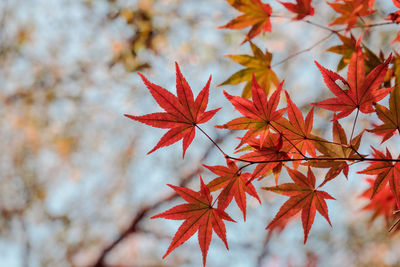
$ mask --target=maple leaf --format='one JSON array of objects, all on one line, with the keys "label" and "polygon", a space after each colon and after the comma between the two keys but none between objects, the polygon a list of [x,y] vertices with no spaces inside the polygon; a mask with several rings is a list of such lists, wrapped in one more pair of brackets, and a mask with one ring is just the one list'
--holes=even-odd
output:
[{"label": "maple leaf", "polygon": [[339,71],[349,64],[351,58],[354,51],[356,45],[356,41],[353,35],[351,33],[350,37],[347,37],[339,33],[337,35],[343,43],[340,45],[333,46],[326,50],[326,51],[342,55],[342,57],[339,62],[337,67],[337,71]]},{"label": "maple leaf", "polygon": [[244,115],[243,117],[236,118],[225,124],[216,126],[218,128],[224,128],[234,130],[248,130],[237,147],[239,147],[251,138],[261,134],[265,136],[271,126],[271,122],[278,120],[284,114],[284,109],[277,110],[280,98],[280,94],[283,81],[274,92],[268,100],[266,93],[257,82],[255,77],[253,74],[252,85],[252,101],[246,99],[246,98],[230,95],[224,90],[224,94],[226,97],[238,111]]},{"label": "maple leaf", "polygon": [[298,171],[287,168],[287,170],[294,183],[286,183],[278,185],[274,187],[263,187],[262,189],[270,191],[290,197],[282,206],[274,218],[265,229],[273,229],[276,224],[283,220],[287,220],[301,211],[302,223],[304,231],[304,244],[307,240],[309,231],[312,225],[317,211],[325,218],[330,225],[331,225],[328,213],[328,208],[325,199],[335,199],[325,191],[316,190],[315,184],[316,180],[314,175],[310,167],[308,167],[307,177]]},{"label": "maple leaf", "polygon": [[384,20],[388,20],[391,21],[395,23],[400,23],[400,10],[397,11],[389,14],[387,18]]},{"label": "maple leaf", "polygon": [[205,267],[208,249],[212,238],[213,230],[224,243],[228,250],[228,245],[226,237],[226,229],[223,220],[235,222],[227,213],[220,209],[212,207],[212,197],[209,190],[200,177],[201,187],[199,193],[187,188],[168,185],[177,192],[182,198],[188,202],[187,204],[182,204],[174,207],[166,211],[152,217],[150,219],[161,218],[176,220],[185,220],[179,228],[173,238],[163,258],[167,256],[176,248],[185,242],[198,231],[198,239],[203,257],[203,264]]},{"label": "maple leaf", "polygon": [[388,185],[383,186],[382,190],[375,194],[374,198],[371,199],[371,195],[373,194],[374,188],[374,183],[375,183],[374,179],[367,179],[368,184],[369,183],[370,187],[361,194],[360,197],[369,199],[369,203],[362,208],[364,210],[369,210],[373,211],[373,215],[371,217],[370,222],[374,221],[377,217],[382,216],[385,218],[387,225],[389,225],[389,220],[393,218],[393,211],[396,207],[396,203],[395,198]]},{"label": "maple leaf", "polygon": [[229,78],[219,85],[238,84],[243,82],[247,82],[244,88],[242,93],[242,97],[249,98],[252,92],[252,80],[253,74],[256,79],[267,95],[269,92],[272,84],[276,86],[280,83],[275,73],[271,68],[272,54],[266,50],[265,54],[255,45],[251,41],[250,44],[254,56],[246,55],[226,55],[231,59],[237,63],[246,67],[230,76]]},{"label": "maple leaf", "polygon": [[294,156],[291,158],[299,158],[304,156],[308,152],[311,156],[315,157],[316,155],[313,140],[309,139],[312,137],[311,132],[313,125],[313,114],[314,107],[310,110],[305,120],[299,108],[294,104],[289,95],[285,90],[287,102],[287,111],[289,120],[281,118],[277,121],[273,123],[283,136],[285,140],[289,142],[288,146],[292,146],[292,148],[289,152]]},{"label": "maple leaf", "polygon": [[280,134],[276,133],[269,132],[266,136],[262,136],[259,138],[252,138],[248,140],[248,146],[238,151],[239,152],[250,150],[251,151],[241,156],[240,159],[256,162],[263,161],[257,164],[252,174],[252,178],[248,181],[252,182],[251,181],[257,178],[261,179],[272,172],[274,175],[276,184],[277,184],[281,169],[284,164],[284,160],[290,159],[288,153],[287,148],[283,146],[282,136]]},{"label": "maple leaf", "polygon": [[258,200],[261,205],[261,201],[253,185],[248,182],[251,175],[250,173],[241,173],[239,169],[235,163],[227,158],[227,163],[228,167],[222,166],[211,166],[203,165],[211,171],[218,176],[208,183],[207,186],[211,192],[216,191],[222,189],[218,199],[218,209],[225,210],[226,208],[234,198],[238,206],[243,213],[244,221],[246,220],[246,193],[252,196]]},{"label": "maple leaf", "polygon": [[376,11],[372,9],[374,4],[375,0],[341,0],[343,1],[338,1],[330,3],[327,3],[338,13],[342,15],[338,18],[337,18],[329,25],[347,24],[346,31],[349,31],[356,23],[358,18],[371,15]]},{"label": "maple leaf", "polygon": [[219,27],[219,28],[240,29],[246,28],[251,26],[251,28],[242,44],[245,42],[250,40],[262,32],[271,32],[271,25],[270,18],[272,11],[271,5],[262,3],[260,0],[226,0],[230,5],[239,11],[243,13],[243,14],[234,19],[230,21],[225,25]]},{"label": "maple leaf", "polygon": [[[363,131],[358,135],[348,142],[346,134],[344,130],[338,121],[334,119],[332,129],[333,141],[332,143],[321,138],[316,137],[313,139],[315,147],[323,154],[319,158],[361,158],[361,156],[357,151],[360,145],[362,136],[364,132]],[[328,182],[336,177],[343,171],[346,178],[348,177],[349,170],[349,166],[346,160],[335,160],[334,162],[327,160],[317,160],[315,161],[310,161],[307,163],[311,166],[321,168],[329,168],[329,169],[321,186]]]},{"label": "maple leaf", "polygon": [[373,129],[368,131],[381,135],[383,135],[382,143],[388,139],[393,136],[393,135],[397,130],[400,134],[400,87],[396,86],[394,90],[391,92],[389,102],[389,109],[384,106],[377,104],[375,106],[376,111],[379,118],[384,124],[378,126]]},{"label": "maple leaf", "polygon": [[187,148],[191,143],[195,136],[195,129],[196,125],[204,123],[211,119],[220,108],[208,111],[205,111],[208,103],[209,89],[211,79],[211,75],[205,86],[194,100],[192,90],[180,71],[178,64],[176,62],[176,79],[177,97],[167,90],[157,85],[150,82],[140,73],[139,73],[144,83],[156,101],[166,112],[162,113],[161,112],[149,114],[141,116],[137,116],[125,114],[126,117],[157,128],[171,128],[160,140],[152,150],[147,153],[149,154],[162,147],[168,146],[183,139],[183,158]]},{"label": "maple leaf", "polygon": [[[326,50],[326,51],[342,55],[342,57],[339,62],[337,67],[337,71],[341,70],[350,63],[351,58],[355,50],[357,42],[352,34],[350,34],[350,37],[337,33],[337,35],[343,43],[340,45],[333,46]],[[385,61],[380,58],[384,56],[381,53],[379,57],[364,44],[361,44],[364,50],[365,69],[367,74],[373,69],[384,62]]]},{"label": "maple leaf", "polygon": [[[358,172],[358,173],[362,174],[373,175],[377,176],[374,182],[374,186],[372,192],[371,199],[384,188],[385,185],[389,182],[390,189],[396,199],[397,203],[400,203],[400,162],[392,162],[393,157],[388,149],[386,147],[386,155],[382,152],[378,150],[371,146],[374,151],[373,156],[376,159],[380,159],[384,161],[371,161],[370,166],[363,170]],[[397,158],[400,159],[400,156]]]},{"label": "maple leaf", "polygon": [[285,8],[292,12],[297,14],[297,16],[293,19],[296,20],[300,20],[307,16],[313,16],[314,14],[314,9],[311,5],[312,0],[296,0],[296,4],[288,2],[280,2]]},{"label": "maple leaf", "polygon": [[377,102],[385,97],[394,87],[378,89],[383,81],[392,57],[391,55],[381,64],[376,67],[365,77],[365,70],[363,56],[360,45],[361,37],[357,42],[356,47],[350,62],[347,75],[348,77],[348,82],[338,74],[322,67],[318,62],[315,62],[322,74],[325,83],[328,87],[336,96],[336,98],[332,98],[316,103],[311,103],[311,105],[322,107],[322,108],[334,111],[341,111],[336,115],[336,120],[350,115],[355,109],[357,109],[364,113],[370,113],[374,112],[373,103]]},{"label": "maple leaf", "polygon": [[[389,14],[387,18],[384,20],[388,20],[398,24],[399,22],[400,24],[400,10],[398,10],[394,12]],[[400,42],[400,31],[399,31],[396,37],[391,43],[391,45],[392,45],[397,42]],[[400,1],[398,0],[393,0],[393,4],[398,8],[400,8]]]}]

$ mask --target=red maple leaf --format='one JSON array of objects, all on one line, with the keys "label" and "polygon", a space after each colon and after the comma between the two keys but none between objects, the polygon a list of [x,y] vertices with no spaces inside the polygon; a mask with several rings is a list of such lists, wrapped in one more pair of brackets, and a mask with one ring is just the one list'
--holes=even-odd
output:
[{"label": "red maple leaf", "polygon": [[400,10],[397,11],[389,14],[387,18],[384,20],[388,20],[391,21],[395,23],[400,23]]},{"label": "red maple leaf", "polygon": [[225,90],[224,93],[226,97],[238,111],[244,115],[243,117],[237,118],[223,125],[215,126],[218,128],[225,128],[233,130],[247,130],[246,134],[243,137],[238,147],[246,143],[249,139],[261,134],[261,136],[266,137],[271,126],[271,122],[276,121],[283,115],[284,109],[277,110],[280,98],[280,94],[283,81],[274,92],[268,100],[266,92],[260,87],[253,74],[252,85],[252,101],[242,97],[229,95]]},{"label": "red maple leaf", "polygon": [[347,24],[346,31],[350,30],[356,23],[359,17],[368,16],[375,12],[372,8],[374,4],[375,0],[338,0],[332,3],[327,3],[338,13],[342,15],[333,21],[330,25]]},{"label": "red maple leaf", "polygon": [[[399,22],[400,24],[400,10],[398,10],[394,12],[389,14],[387,18],[384,20],[388,20],[398,24]],[[399,31],[396,37],[391,43],[392,46],[395,42],[400,42],[400,31]],[[393,0],[393,4],[398,8],[400,8],[400,0]]]},{"label": "red maple leaf", "polygon": [[[358,173],[370,175],[375,175],[376,177],[374,184],[373,190],[371,195],[371,199],[384,188],[385,185],[389,182],[390,189],[396,199],[397,203],[400,203],[400,162],[393,162],[393,158],[389,150],[386,147],[386,155],[382,152],[372,147],[374,151],[373,156],[375,159],[379,159],[384,160],[382,161],[371,161],[370,166],[363,170],[358,172]],[[400,159],[400,156],[397,158]],[[384,161],[385,159],[388,161]]]},{"label": "red maple leaf", "polygon": [[379,89],[383,81],[392,57],[391,55],[381,64],[376,67],[365,77],[365,72],[363,56],[360,44],[361,42],[361,37],[357,42],[356,47],[350,62],[347,75],[348,77],[348,82],[338,74],[323,67],[317,62],[315,62],[322,74],[326,85],[336,96],[336,98],[332,98],[316,103],[311,103],[311,105],[322,107],[322,108],[334,111],[341,111],[336,115],[336,120],[350,115],[355,109],[357,109],[364,113],[374,113],[373,104],[384,98],[394,87]]},{"label": "red maple leaf", "polygon": [[275,225],[280,223],[282,220],[287,222],[287,220],[301,211],[302,222],[304,231],[304,244],[307,240],[309,231],[312,225],[317,211],[331,224],[328,213],[328,208],[325,199],[335,199],[325,191],[316,190],[315,185],[316,179],[310,167],[308,167],[307,177],[298,171],[287,168],[287,170],[294,183],[286,183],[278,185],[274,187],[263,187],[262,189],[270,191],[290,197],[282,206],[274,218],[269,224],[266,229],[274,229]]},{"label": "red maple leaf", "polygon": [[271,32],[271,25],[270,18],[272,11],[271,5],[262,3],[260,0],[227,0],[230,5],[239,11],[243,13],[243,14],[234,19],[230,21],[225,25],[219,27],[219,28],[240,29],[246,28],[251,26],[250,30],[247,34],[245,39],[242,43],[250,40],[262,32]]},{"label": "red maple leaf", "polygon": [[164,258],[170,254],[173,250],[185,242],[198,231],[198,238],[203,257],[203,264],[205,267],[208,249],[211,242],[213,230],[224,243],[228,250],[228,246],[226,236],[226,229],[223,220],[235,222],[228,214],[221,209],[212,207],[212,197],[209,190],[200,177],[201,187],[199,193],[187,188],[168,185],[177,192],[189,204],[181,204],[150,218],[162,218],[176,220],[185,220],[177,231],[172,240],[169,247],[163,257]]},{"label": "red maple leaf", "polygon": [[208,103],[209,89],[211,79],[211,75],[205,86],[194,100],[192,90],[180,71],[178,64],[176,62],[176,79],[177,97],[167,90],[157,85],[150,82],[140,73],[139,74],[152,95],[157,102],[166,112],[161,112],[149,114],[141,116],[136,116],[125,114],[126,117],[146,124],[158,128],[171,128],[160,140],[152,150],[147,153],[149,154],[162,147],[168,146],[183,139],[183,158],[187,148],[191,143],[195,136],[195,127],[199,124],[204,123],[211,119],[220,108],[208,111],[205,111]]},{"label": "red maple leaf", "polygon": [[296,0],[296,4],[288,2],[280,2],[282,5],[290,11],[297,14],[297,16],[293,19],[296,20],[300,20],[309,15],[312,16],[314,15],[314,9],[311,5],[312,0]]},{"label": "red maple leaf", "polygon": [[227,158],[227,163],[228,167],[222,166],[211,166],[203,165],[218,176],[211,181],[207,186],[211,192],[216,191],[222,188],[222,190],[218,198],[218,206],[221,210],[225,210],[226,208],[234,198],[238,206],[241,210],[243,214],[244,220],[246,220],[246,193],[252,196],[258,200],[261,205],[261,201],[252,183],[248,183],[248,182],[252,174],[248,173],[241,173],[239,169],[235,163]]}]

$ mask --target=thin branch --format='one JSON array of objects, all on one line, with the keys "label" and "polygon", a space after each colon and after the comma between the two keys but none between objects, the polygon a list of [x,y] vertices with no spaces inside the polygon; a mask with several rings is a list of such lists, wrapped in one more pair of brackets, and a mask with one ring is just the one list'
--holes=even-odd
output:
[{"label": "thin branch", "polygon": [[[346,28],[344,28],[337,30],[330,29],[330,28],[310,21],[308,20],[303,20],[304,22],[309,24],[320,28],[331,32],[329,35],[323,38],[309,47],[305,49],[301,50],[274,64],[270,67],[275,67],[282,64],[287,61],[299,55],[307,52],[311,50],[320,44],[327,40],[333,35],[346,30]],[[397,24],[394,22],[380,22],[382,23],[366,24],[352,27],[355,28],[362,28],[373,27]],[[275,17],[279,17],[281,16],[277,16]]]},{"label": "thin branch", "polygon": [[298,152],[301,156],[306,157],[301,151],[301,150],[296,147],[291,141],[290,139],[289,139],[284,135],[275,127],[271,124],[270,124],[272,128],[287,140]]},{"label": "thin branch", "polygon": [[307,157],[299,158],[279,159],[275,160],[255,161],[247,160],[229,156],[228,154],[227,158],[238,161],[249,163],[248,166],[253,164],[264,163],[270,163],[285,162],[306,161],[356,161],[361,162],[365,161],[382,162],[400,162],[400,159],[377,158],[357,157]]},{"label": "thin branch", "polygon": [[398,218],[394,224],[389,228],[388,232],[391,232],[394,228],[395,230],[396,226],[398,226],[400,222],[400,218]]},{"label": "thin branch", "polygon": [[326,26],[322,25],[319,24],[308,20],[303,20],[303,22],[304,22],[317,27],[331,32],[332,33],[338,34],[337,33],[340,31],[334,30]]},{"label": "thin branch", "polygon": [[269,253],[269,242],[271,238],[271,231],[268,231],[265,237],[262,248],[261,252],[258,256],[257,258],[257,262],[256,266],[258,267],[262,267],[263,265],[263,260]]},{"label": "thin branch", "polygon": [[[352,28],[369,28],[382,26],[389,25],[393,25],[398,23],[395,22],[379,22],[381,23],[366,24],[353,26]],[[344,28],[337,30],[337,32],[341,32],[346,30],[348,28]]]},{"label": "thin branch", "polygon": [[272,65],[271,67],[275,67],[284,63],[292,58],[293,58],[299,55],[309,51],[311,50],[322,43],[327,40],[333,35],[337,32],[331,32],[330,34],[323,38],[319,40],[319,41],[315,43],[311,46],[305,49],[299,51],[293,54],[278,62]]}]

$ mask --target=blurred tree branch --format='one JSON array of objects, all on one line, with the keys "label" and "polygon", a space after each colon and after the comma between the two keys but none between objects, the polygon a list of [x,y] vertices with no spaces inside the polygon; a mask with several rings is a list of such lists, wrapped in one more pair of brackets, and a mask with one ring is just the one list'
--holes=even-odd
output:
[{"label": "blurred tree branch", "polygon": [[[92,266],[98,267],[111,266],[106,264],[106,258],[109,253],[119,244],[132,234],[139,231],[138,226],[144,219],[147,219],[149,213],[151,213],[162,205],[175,199],[179,196],[176,192],[166,197],[159,200],[151,205],[147,205],[138,210],[136,214],[133,218],[130,225],[125,231],[121,232],[119,236],[116,237],[114,241],[105,247],[100,254],[97,260]],[[186,185],[200,173],[201,169],[201,163],[208,158],[211,153],[215,148],[215,147],[212,143],[207,149],[199,161],[200,163],[198,167],[188,174],[183,177],[180,182],[178,186],[182,187]],[[217,144],[221,143],[228,135],[232,134],[232,132],[226,133],[228,134],[218,136],[215,140]]]}]

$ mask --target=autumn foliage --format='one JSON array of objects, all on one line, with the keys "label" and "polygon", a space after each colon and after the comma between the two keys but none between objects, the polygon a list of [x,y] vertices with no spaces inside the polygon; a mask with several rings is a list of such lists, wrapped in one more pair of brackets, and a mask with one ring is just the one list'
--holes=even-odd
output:
[{"label": "autumn foliage", "polygon": [[[336,199],[321,188],[343,173],[347,178],[351,165],[365,161],[365,169],[358,172],[362,178],[366,175],[370,188],[361,196],[370,199],[370,203],[363,209],[374,211],[373,219],[381,215],[389,222],[395,222],[395,212],[400,206],[400,158],[384,147],[384,142],[400,132],[400,57],[395,51],[388,55],[376,54],[363,44],[362,34],[356,38],[351,33],[352,28],[360,28],[364,31],[390,23],[399,23],[399,10],[380,18],[382,22],[367,25],[362,18],[375,13],[374,0],[339,0],[326,3],[338,14],[328,26],[321,26],[337,36],[342,43],[326,50],[341,55],[337,70],[347,67],[347,78],[343,77],[333,70],[326,69],[321,61],[315,63],[327,88],[334,96],[319,102],[311,103],[312,107],[307,114],[303,114],[285,87],[284,82],[279,80],[271,65],[272,53],[263,51],[250,41],[261,33],[273,31],[270,19],[275,14],[270,5],[259,0],[226,0],[240,15],[219,28],[234,29],[250,28],[243,41],[250,44],[253,55],[227,55],[231,59],[245,68],[232,75],[220,85],[240,84],[245,82],[241,96],[235,96],[223,91],[226,98],[241,115],[237,118],[215,127],[239,132],[239,141],[236,150],[239,156],[228,155],[200,126],[216,115],[219,109],[206,111],[208,102],[211,77],[195,99],[191,89],[176,63],[176,95],[150,82],[140,73],[142,80],[164,113],[154,113],[141,116],[125,115],[129,118],[154,127],[169,129],[149,153],[182,140],[183,156],[195,137],[196,130],[201,131],[218,149],[226,160],[226,166],[205,166],[215,177],[206,184],[200,177],[200,191],[169,185],[187,202],[152,217],[184,221],[173,238],[164,258],[197,232],[204,265],[213,232],[227,245],[225,221],[235,222],[225,210],[231,203],[236,203],[246,221],[246,200],[248,195],[262,202],[252,181],[274,177],[275,186],[261,187],[261,189],[289,197],[266,228],[267,230],[284,229],[286,225],[299,212],[306,242],[317,211],[330,223],[327,200]],[[280,2],[292,20],[304,20],[313,16],[319,10],[314,10],[312,0],[298,0],[294,2]],[[327,140],[313,131],[315,107],[331,111],[332,140]],[[371,154],[365,155],[358,151],[366,130],[382,138],[382,147],[371,147]],[[364,129],[356,122],[359,117],[374,112],[382,122],[378,125],[372,124]],[[345,130],[339,122],[355,112],[353,127]],[[285,168],[293,183],[279,183],[280,172]],[[326,169],[326,176],[315,178],[314,168]],[[400,8],[400,1],[393,0],[394,7]],[[389,98],[389,106],[384,104],[383,98]],[[218,192],[213,201],[212,192]],[[399,37],[391,40],[399,41]]]}]

